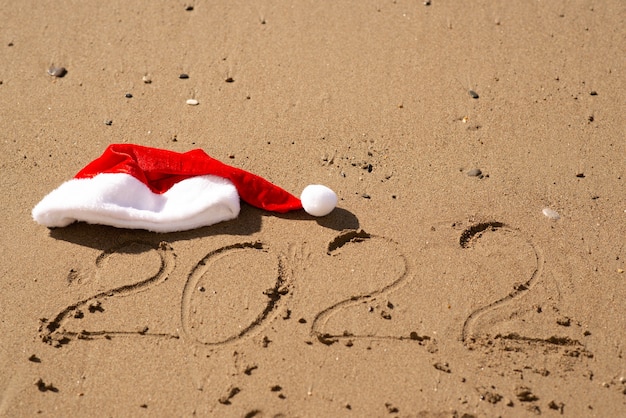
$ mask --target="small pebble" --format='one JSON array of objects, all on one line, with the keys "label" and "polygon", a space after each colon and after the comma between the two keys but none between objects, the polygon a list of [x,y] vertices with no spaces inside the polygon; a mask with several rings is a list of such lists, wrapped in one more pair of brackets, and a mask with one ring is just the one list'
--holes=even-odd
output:
[{"label": "small pebble", "polygon": [[104,125],[111,126],[113,122],[112,120],[107,120],[104,122],[106,124]]},{"label": "small pebble", "polygon": [[195,106],[199,104],[199,101],[195,99],[188,99],[186,102],[186,104],[193,106]]},{"label": "small pebble", "polygon": [[475,91],[471,90],[468,91],[468,92],[471,98],[476,99],[480,98],[479,97],[479,96]]},{"label": "small pebble", "polygon": [[47,71],[50,76],[58,77],[59,78],[63,77],[67,74],[67,70],[63,67],[59,67],[51,66]]},{"label": "small pebble", "polygon": [[548,208],[544,208],[542,211],[543,214],[547,217],[554,220],[558,220],[560,219],[560,215],[555,210]]},{"label": "small pebble", "polygon": [[152,82],[152,80],[146,75],[144,75],[142,79],[145,84],[151,84]]},{"label": "small pebble", "polygon": [[127,98],[131,98],[134,96],[130,93],[126,93],[125,96]]},{"label": "small pebble", "polygon": [[228,83],[233,83],[234,81],[235,80],[231,77],[228,77],[224,80]]},{"label": "small pebble", "polygon": [[179,76],[179,79],[188,79],[189,77],[189,75],[185,73],[181,73]]},{"label": "small pebble", "polygon": [[592,96],[597,96],[598,93],[595,91],[591,91],[590,94]]},{"label": "small pebble", "polygon": [[480,177],[482,176],[482,172],[481,170],[477,168],[473,168],[467,172],[467,175],[471,177]]}]

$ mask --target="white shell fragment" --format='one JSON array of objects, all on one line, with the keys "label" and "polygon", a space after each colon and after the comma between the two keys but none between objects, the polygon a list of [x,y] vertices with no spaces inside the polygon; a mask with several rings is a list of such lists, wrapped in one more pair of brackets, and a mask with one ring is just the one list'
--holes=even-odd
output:
[{"label": "white shell fragment", "polygon": [[186,102],[187,105],[195,106],[199,104],[199,101],[195,99],[188,99]]},{"label": "white shell fragment", "polygon": [[558,220],[561,218],[560,217],[559,213],[552,209],[547,207],[542,210],[543,215],[553,220]]}]

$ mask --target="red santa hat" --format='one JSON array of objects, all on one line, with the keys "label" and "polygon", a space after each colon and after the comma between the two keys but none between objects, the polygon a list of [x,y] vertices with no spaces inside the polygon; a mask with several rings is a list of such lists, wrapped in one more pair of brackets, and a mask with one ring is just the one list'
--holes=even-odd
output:
[{"label": "red santa hat", "polygon": [[48,227],[64,227],[76,221],[108,225],[121,228],[142,229],[158,232],[172,232],[197,228],[236,218],[240,210],[240,199],[253,206],[269,211],[281,213],[302,209],[314,216],[325,216],[333,210],[337,203],[337,196],[333,191],[323,185],[309,185],[303,191],[300,199],[266,180],[244,170],[224,164],[212,158],[200,149],[182,153],[130,144],[114,144],[109,146],[101,156],[87,165],[72,179],[64,183],[45,197],[32,211],[33,218],[39,223]]}]

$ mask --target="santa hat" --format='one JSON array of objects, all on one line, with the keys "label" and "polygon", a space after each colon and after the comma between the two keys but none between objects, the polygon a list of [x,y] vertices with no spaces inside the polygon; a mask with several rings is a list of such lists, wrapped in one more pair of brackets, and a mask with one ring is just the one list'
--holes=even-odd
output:
[{"label": "santa hat", "polygon": [[76,221],[108,225],[121,228],[142,229],[158,232],[172,232],[197,228],[236,218],[240,209],[240,198],[251,205],[269,211],[281,213],[302,209],[314,216],[325,216],[333,210],[337,203],[337,196],[333,191],[323,185],[310,185],[305,188],[300,199],[260,177],[238,168],[229,166],[212,158],[200,149],[182,153],[130,144],[114,144],[109,146],[101,156],[87,165],[72,179],[64,183],[45,197],[32,211],[33,218],[39,223],[48,227],[64,227]]}]

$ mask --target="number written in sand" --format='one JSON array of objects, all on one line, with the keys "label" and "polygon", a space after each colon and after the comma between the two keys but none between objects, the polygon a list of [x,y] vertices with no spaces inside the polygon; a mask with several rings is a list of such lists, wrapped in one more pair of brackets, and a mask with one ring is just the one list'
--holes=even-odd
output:
[{"label": "number written in sand", "polygon": [[[210,252],[197,263],[190,273],[183,291],[181,307],[181,320],[185,339],[206,346],[217,346],[236,342],[259,331],[265,323],[273,319],[276,315],[278,306],[291,291],[291,276],[285,274],[285,260],[270,253],[269,249],[260,242],[249,242],[229,245]],[[260,313],[254,307],[261,307]],[[250,287],[258,289],[250,292]],[[250,266],[255,266],[251,271]]]},{"label": "number written in sand", "polygon": [[[496,309],[509,302],[524,295],[537,282],[543,267],[543,260],[535,245],[529,240],[523,238],[520,232],[500,222],[493,222],[475,223],[464,229],[459,239],[459,244],[462,250],[471,250],[486,240],[485,236],[497,234],[504,238],[508,237],[516,242],[515,252],[519,260],[530,259],[532,272],[526,277],[521,278],[506,295],[492,302],[473,310],[463,323],[461,338],[464,344],[471,338],[477,319],[487,312]],[[506,242],[501,238],[490,245],[500,252],[502,247],[506,247]],[[520,271],[524,270],[523,264],[518,261],[514,273],[523,275]],[[527,248],[523,252],[523,246]]]},{"label": "number written in sand", "polygon": [[[393,240],[359,231],[345,231],[336,237],[328,246],[326,267],[330,269],[327,274],[345,282],[341,287],[349,292],[317,314],[314,319],[311,328],[312,335],[320,342],[327,345],[340,341],[350,344],[354,339],[379,340],[402,340],[423,342],[430,339],[409,331],[395,334],[389,330],[389,322],[395,305],[386,298],[392,292],[404,285],[410,278],[410,269],[408,261]],[[363,263],[363,254],[368,254],[367,263]]]},{"label": "number written in sand", "polygon": [[[103,313],[108,301],[146,291],[164,282],[175,268],[175,255],[170,245],[164,242],[157,245],[140,241],[128,241],[103,252],[95,259],[95,269],[80,278],[77,270],[72,270],[68,279],[80,282],[86,282],[83,286],[91,295],[80,299],[65,308],[50,320],[45,318],[41,320],[40,335],[43,341],[52,345],[59,346],[65,344],[74,339],[80,339],[87,340],[117,336],[145,335],[171,338],[178,338],[174,335],[164,334],[155,334],[144,328],[133,330],[123,330],[110,328],[94,329],[90,330],[82,328],[81,323],[90,316],[97,316]],[[140,270],[149,277],[133,277],[128,268],[127,262],[131,259],[144,263]],[[100,288],[102,282],[108,283],[109,289]],[[118,282],[111,287],[112,282]],[[102,274],[103,270],[109,274]]]},{"label": "number written in sand", "polygon": [[[180,295],[180,283],[172,289],[161,287],[175,298],[169,309],[178,309],[178,314],[147,307],[142,311],[137,306],[149,305],[149,301],[134,303],[125,298],[161,285],[175,269],[176,255],[169,244],[129,241],[102,252],[95,261],[94,280],[75,270],[68,279],[82,286],[73,290],[85,294],[50,319],[43,320],[40,330],[43,341],[58,346],[76,339],[86,340],[127,336],[178,339],[208,347],[234,344],[257,334],[284,310],[293,292],[294,269],[300,261],[296,255],[274,254],[266,244],[258,242],[235,243],[210,251],[196,263],[187,276]],[[329,243],[320,266],[319,276],[343,282],[334,291],[322,294],[327,302],[317,301],[324,308],[313,316],[309,332],[316,341],[328,345],[338,341],[348,343],[354,340],[381,340],[412,341],[424,344],[431,339],[410,329],[418,324],[425,309],[405,299],[403,318],[390,299],[392,292],[396,297],[421,291],[414,281],[410,263],[393,240],[358,230],[350,230],[341,233]],[[517,230],[498,221],[471,224],[459,233],[458,226],[447,230],[456,236],[456,243],[444,238],[438,250],[447,249],[453,261],[456,253],[467,256],[465,261],[477,264],[480,273],[485,265],[496,273],[488,276],[500,277],[502,268],[518,272],[521,279],[510,292],[506,284],[495,281],[492,285],[503,286],[502,296],[493,302],[481,301],[468,308],[461,321],[461,341],[469,347],[490,328],[503,320],[503,306],[522,297],[539,281],[544,262],[535,245]],[[153,318],[155,310],[173,322],[167,331],[154,326],[130,326],[125,318],[144,318],[159,326],[164,322]],[[481,262],[481,250],[494,247],[507,253],[506,246],[518,261],[503,258],[501,269],[490,257]],[[516,335],[509,337],[532,341],[536,339]],[[142,272],[143,277],[132,277],[132,271]],[[466,264],[462,262],[459,268],[461,278]],[[466,302],[462,291],[458,305]],[[136,265],[138,269],[128,269],[129,263]],[[427,271],[426,264],[422,262],[422,270]],[[479,283],[480,275],[472,281]]]},{"label": "number written in sand", "polygon": [[[461,341],[469,350],[479,346],[491,346],[498,344],[511,351],[537,350],[541,352],[558,352],[572,358],[584,358],[592,356],[582,343],[574,337],[575,333],[563,334],[567,327],[558,326],[558,321],[553,318],[554,312],[550,308],[545,311],[540,307],[553,297],[541,294],[535,290],[542,277],[545,262],[542,254],[533,242],[520,231],[500,222],[491,221],[472,224],[462,231],[458,243],[462,252],[478,252],[470,256],[472,260],[484,259],[482,268],[477,271],[476,277],[469,278],[474,283],[483,283],[491,277],[512,278],[515,282],[507,283],[493,283],[501,289],[501,295],[498,299],[484,303],[473,309],[462,324]],[[524,323],[542,324],[546,331],[551,329],[552,335],[533,335],[536,331],[532,329],[524,329]],[[544,282],[541,288],[545,289],[547,284]]]}]

